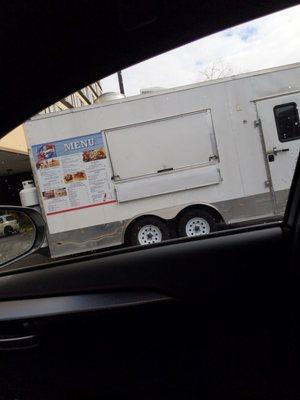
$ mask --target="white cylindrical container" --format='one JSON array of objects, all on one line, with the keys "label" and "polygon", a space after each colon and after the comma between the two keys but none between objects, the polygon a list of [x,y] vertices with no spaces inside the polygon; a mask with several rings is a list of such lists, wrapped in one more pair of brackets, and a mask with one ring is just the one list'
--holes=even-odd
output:
[{"label": "white cylindrical container", "polygon": [[27,180],[29,181],[24,181],[22,182],[23,188],[20,192],[19,194],[21,203],[23,207],[30,207],[39,206],[39,199],[38,201],[37,191],[33,181],[31,180]]},{"label": "white cylindrical container", "polygon": [[[40,213],[41,213],[37,192],[37,190],[32,179],[27,181],[22,181],[23,188],[19,193],[21,204],[24,207],[29,207],[33,208]],[[45,238],[44,242],[41,247],[43,248],[48,246],[47,239]]]},{"label": "white cylindrical container", "polygon": [[107,92],[102,94],[95,100],[95,104],[103,104],[111,101],[118,100],[125,98],[125,95],[121,93],[115,92]]}]

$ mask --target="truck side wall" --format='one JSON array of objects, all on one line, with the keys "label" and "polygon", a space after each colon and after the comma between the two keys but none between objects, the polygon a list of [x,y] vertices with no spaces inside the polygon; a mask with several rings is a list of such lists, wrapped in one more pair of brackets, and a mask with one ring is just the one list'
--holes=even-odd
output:
[{"label": "truck side wall", "polygon": [[[191,204],[210,204],[218,209],[224,220],[228,222],[267,216],[273,214],[272,203],[269,189],[266,185],[267,176],[265,162],[259,130],[254,124],[257,114],[253,100],[262,97],[290,91],[300,88],[299,68],[290,68],[267,73],[203,85],[195,85],[160,94],[148,96],[139,96],[101,106],[95,106],[73,111],[65,112],[32,120],[26,124],[26,133],[29,146],[30,145],[93,133],[167,117],[209,109],[211,113],[219,156],[218,166],[222,178],[221,182],[213,185],[114,204],[103,207],[92,207],[84,210],[84,222],[85,226],[81,226],[83,218],[83,214],[75,211],[64,214],[54,215],[48,218],[49,229],[57,232],[53,241],[58,242],[67,235],[71,243],[75,238],[77,229],[82,228],[91,246],[103,247],[94,237],[99,226],[105,224],[110,233],[112,244],[119,244],[123,241],[124,230],[130,221],[140,215],[156,215],[166,219],[174,218],[180,210]],[[110,230],[106,224],[112,224]]]}]

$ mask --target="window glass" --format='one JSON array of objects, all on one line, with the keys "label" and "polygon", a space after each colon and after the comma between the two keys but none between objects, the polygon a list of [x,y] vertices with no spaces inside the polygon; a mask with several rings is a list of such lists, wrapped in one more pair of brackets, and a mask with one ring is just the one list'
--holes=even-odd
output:
[{"label": "window glass", "polygon": [[[29,256],[28,264],[48,262],[52,259],[74,256],[87,252],[100,252],[107,249],[140,245],[149,245],[184,237],[194,238],[229,229],[282,220],[299,151],[300,139],[298,107],[300,103],[299,77],[300,73],[300,54],[294,50],[300,46],[300,6],[296,6],[200,39],[127,68],[66,96],[0,139],[0,203],[33,207],[41,212],[47,224],[47,239],[41,252]],[[18,218],[19,230],[15,230],[14,235],[0,237],[1,243],[22,242],[24,233],[28,230],[27,224]]]},{"label": "window glass", "polygon": [[299,117],[297,105],[296,103],[290,103],[288,104],[278,105],[274,107],[274,113],[276,121],[277,128],[279,140],[282,142],[298,139],[300,138],[300,134]]},{"label": "window glass", "polygon": [[15,219],[15,217],[11,216],[7,216],[5,217],[6,221],[14,221]]}]

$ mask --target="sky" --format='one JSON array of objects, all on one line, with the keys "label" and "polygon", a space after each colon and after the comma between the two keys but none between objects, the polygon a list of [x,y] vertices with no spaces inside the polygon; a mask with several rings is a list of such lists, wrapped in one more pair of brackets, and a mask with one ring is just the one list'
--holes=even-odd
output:
[{"label": "sky", "polygon": [[[226,75],[233,75],[292,63],[300,62],[300,5],[237,26],[206,37],[133,66],[122,71],[126,97],[139,94],[141,89],[155,87],[169,88],[199,82],[207,79],[202,72],[211,71],[211,65],[224,66],[227,70]],[[113,91],[119,91],[118,82],[115,74],[101,80],[104,92]]]}]

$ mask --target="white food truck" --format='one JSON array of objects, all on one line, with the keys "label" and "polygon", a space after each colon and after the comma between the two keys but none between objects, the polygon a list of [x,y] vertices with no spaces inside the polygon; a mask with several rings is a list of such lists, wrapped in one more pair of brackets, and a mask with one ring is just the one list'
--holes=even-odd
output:
[{"label": "white food truck", "polygon": [[124,243],[141,244],[155,243],[173,236],[195,236],[208,233],[216,229],[218,222],[223,224],[282,215],[284,210],[299,149],[300,135],[298,108],[300,101],[300,63],[261,71],[115,100],[96,105],[36,116],[26,123],[25,130],[35,182],[43,215],[47,222],[49,247],[52,257],[56,257],[93,250]]}]

